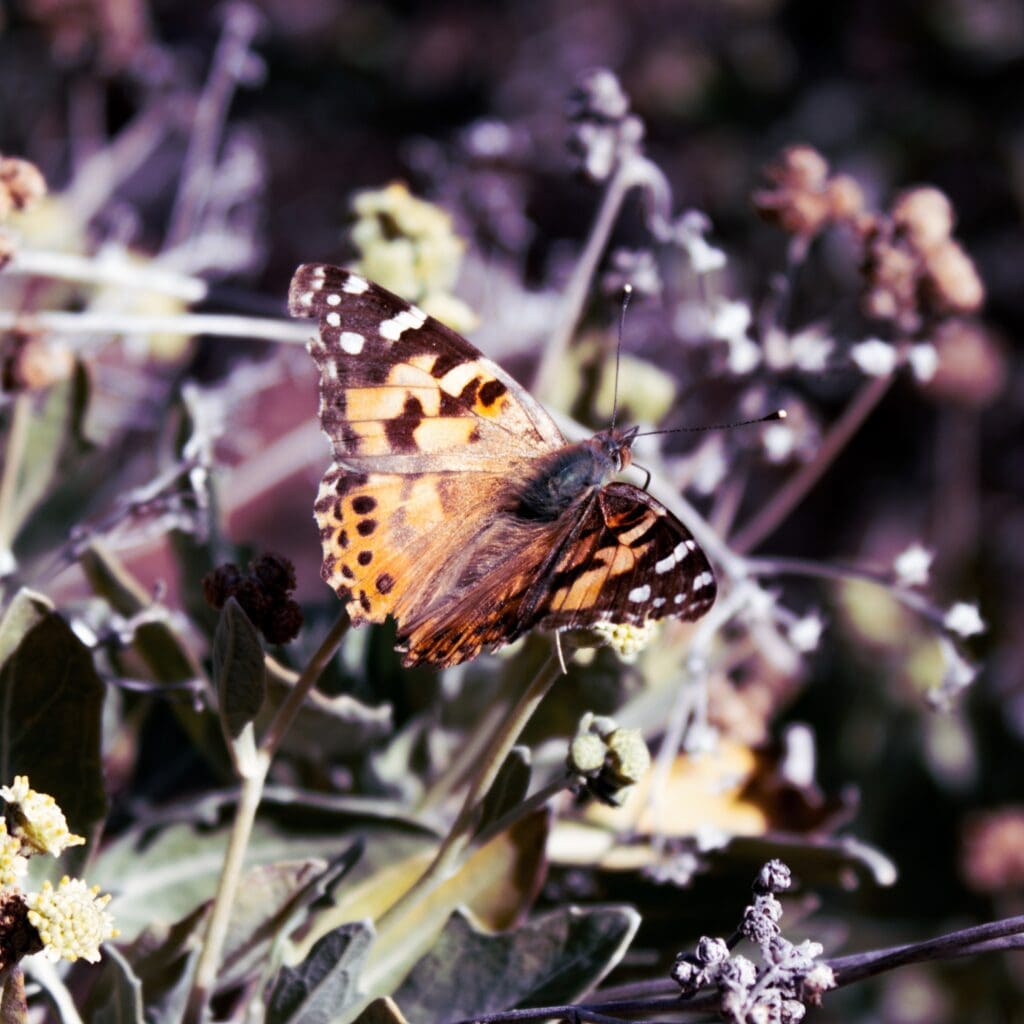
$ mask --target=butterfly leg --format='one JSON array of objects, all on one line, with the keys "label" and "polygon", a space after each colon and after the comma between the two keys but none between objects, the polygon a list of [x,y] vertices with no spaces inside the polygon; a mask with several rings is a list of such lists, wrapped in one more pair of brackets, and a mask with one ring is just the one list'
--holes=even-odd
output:
[{"label": "butterfly leg", "polygon": [[636,463],[632,464],[645,473],[645,480],[639,489],[646,491],[652,475],[650,470]]}]

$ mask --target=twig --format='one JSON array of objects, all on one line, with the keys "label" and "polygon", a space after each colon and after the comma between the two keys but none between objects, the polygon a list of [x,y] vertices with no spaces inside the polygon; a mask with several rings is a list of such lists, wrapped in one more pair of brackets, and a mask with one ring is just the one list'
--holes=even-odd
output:
[{"label": "twig", "polygon": [[171,316],[94,312],[84,313],[58,312],[20,313],[0,310],[0,331],[11,330],[37,331],[59,334],[176,334],[190,336],[202,334],[225,337],[236,337],[304,345],[309,339],[310,331],[308,326],[291,321],[218,314],[182,314]]},{"label": "twig", "polygon": [[32,398],[27,392],[16,396],[12,409],[3,464],[0,470],[0,576],[14,566],[5,563],[12,561],[11,546],[19,525],[16,507],[17,485],[22,466],[30,419]]},{"label": "twig", "polygon": [[82,256],[72,253],[17,249],[3,272],[9,275],[31,275],[98,285],[114,285],[172,296],[192,305],[206,298],[209,290],[207,282],[199,278],[160,268],[158,261],[142,264],[128,260],[119,249],[115,255]]},{"label": "twig", "polygon": [[184,1019],[185,1024],[200,1024],[216,980],[231,913],[241,876],[243,864],[269,767],[285,733],[297,714],[305,698],[336,651],[350,624],[347,614],[342,613],[336,621],[308,663],[299,679],[277,711],[253,757],[237,761],[241,768],[242,785],[223,866],[211,909],[202,950],[196,969]]},{"label": "twig", "polygon": [[873,378],[864,384],[826,435],[814,459],[795,473],[757,514],[734,535],[730,545],[735,552],[744,553],[755,547],[775,530],[804,498],[830,466],[888,390],[894,378],[892,374]]}]

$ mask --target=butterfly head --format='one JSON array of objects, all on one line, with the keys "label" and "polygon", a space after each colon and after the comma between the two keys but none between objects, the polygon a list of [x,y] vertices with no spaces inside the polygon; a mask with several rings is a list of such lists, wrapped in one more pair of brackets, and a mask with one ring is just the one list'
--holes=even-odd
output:
[{"label": "butterfly head", "polygon": [[632,464],[632,446],[639,430],[637,425],[624,430],[616,427],[612,427],[594,436],[591,443],[611,468],[611,472],[620,472]]}]

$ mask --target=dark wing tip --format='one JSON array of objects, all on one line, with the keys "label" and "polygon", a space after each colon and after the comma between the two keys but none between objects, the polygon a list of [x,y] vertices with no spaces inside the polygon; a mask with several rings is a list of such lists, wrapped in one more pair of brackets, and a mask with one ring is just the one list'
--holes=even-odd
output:
[{"label": "dark wing tip", "polygon": [[294,273],[290,283],[288,299],[288,313],[294,317],[314,317],[317,312],[315,300],[316,292],[323,287],[324,281],[328,274],[346,273],[339,269],[323,263],[307,263],[299,266]]}]

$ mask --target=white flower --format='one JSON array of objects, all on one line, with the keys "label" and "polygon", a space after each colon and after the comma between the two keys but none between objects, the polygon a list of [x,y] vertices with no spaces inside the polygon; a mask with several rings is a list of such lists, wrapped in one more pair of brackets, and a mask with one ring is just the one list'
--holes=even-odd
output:
[{"label": "white flower", "polygon": [[683,214],[675,224],[675,241],[687,254],[694,272],[699,275],[722,269],[726,264],[727,260],[724,252],[708,243],[704,236],[711,228],[710,220],[701,212],[692,210]]},{"label": "white flower", "polygon": [[10,814],[14,822],[13,834],[31,851],[59,856],[66,847],[84,844],[86,838],[70,833],[64,814],[52,796],[32,790],[27,776],[18,775],[11,786],[0,787],[0,795],[11,807]]},{"label": "white flower", "polygon": [[791,624],[788,629],[788,637],[790,642],[799,653],[810,653],[817,649],[824,627],[824,623],[816,613],[812,613]]},{"label": "white flower", "polygon": [[6,821],[0,816],[0,886],[17,886],[28,871],[28,859],[21,854],[22,845],[19,839],[9,835]]},{"label": "white flower", "polygon": [[938,368],[939,358],[936,348],[930,343],[921,343],[912,346],[907,353],[907,360],[916,379],[921,383],[926,383],[932,380]]},{"label": "white flower", "polygon": [[808,373],[822,373],[827,367],[828,359],[834,348],[834,341],[818,326],[811,326],[789,337],[790,360],[797,368]]},{"label": "white flower", "polygon": [[893,563],[898,585],[905,587],[912,587],[921,586],[927,583],[929,579],[930,570],[934,556],[932,552],[921,545],[915,542],[897,556]]},{"label": "white flower", "polygon": [[887,376],[892,373],[896,366],[897,358],[896,348],[876,337],[857,344],[852,349],[850,354],[852,359],[865,375],[879,377]]},{"label": "white flower", "polygon": [[783,423],[773,423],[766,427],[762,434],[762,443],[769,461],[776,463],[786,462],[794,453],[796,448],[796,434],[791,427]]},{"label": "white flower", "polygon": [[742,375],[750,372],[758,366],[761,360],[761,351],[757,344],[745,336],[729,341],[729,354],[727,364],[730,371],[737,375]]},{"label": "white flower", "polygon": [[943,620],[945,628],[963,638],[967,638],[984,632],[987,626],[981,617],[976,605],[965,602],[956,602],[947,612]]},{"label": "white flower", "polygon": [[752,321],[752,315],[749,305],[741,301],[723,299],[716,303],[712,309],[709,325],[709,331],[712,336],[721,340],[731,341],[741,338],[745,338]]},{"label": "white flower", "polygon": [[103,942],[118,935],[111,916],[105,909],[111,897],[107,895],[99,896],[99,886],[88,887],[84,881],[64,876],[56,890],[48,880],[44,882],[41,892],[28,894],[26,898],[29,921],[39,934],[44,946],[43,953],[48,959],[56,961],[62,958],[72,961],[83,958],[90,962],[97,962],[100,958],[99,946]]},{"label": "white flower", "polygon": [[621,660],[628,662],[635,661],[637,656],[651,641],[658,632],[658,621],[647,619],[640,625],[602,621],[594,624],[591,628],[614,650]]}]

